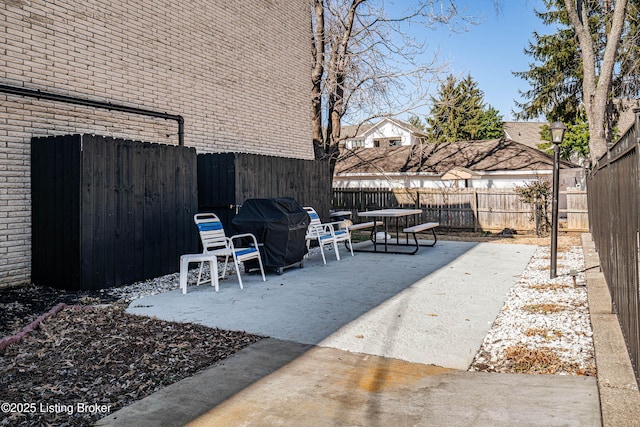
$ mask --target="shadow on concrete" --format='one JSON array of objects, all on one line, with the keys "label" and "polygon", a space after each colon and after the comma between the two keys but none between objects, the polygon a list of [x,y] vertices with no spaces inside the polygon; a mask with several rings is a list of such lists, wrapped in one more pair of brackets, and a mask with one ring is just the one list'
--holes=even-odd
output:
[{"label": "shadow on concrete", "polygon": [[[303,269],[291,268],[282,275],[270,274],[265,284],[256,276],[246,276],[244,290],[240,290],[234,277],[222,282],[218,294],[209,286],[191,287],[186,295],[174,291],[131,302],[129,312],[172,321],[192,322],[228,330],[240,330],[267,337],[204,371],[168,387],[100,421],[97,425],[182,425],[194,419],[194,425],[281,425],[283,419],[290,425],[387,425],[398,422],[413,425],[424,417],[428,401],[446,405],[451,393],[460,393],[468,387],[457,374],[467,368],[501,307],[508,290],[525,268],[534,250],[534,246],[485,244],[444,241],[432,248],[422,248],[416,256],[358,253],[353,257],[341,250],[342,261],[331,259],[324,265],[319,254],[309,257]],[[472,387],[466,395],[471,414],[499,426],[501,413],[486,415],[476,393],[487,394]],[[489,393],[493,406],[504,406],[508,426],[515,419],[508,403],[501,404],[501,393],[506,399],[510,392],[499,380],[495,387],[500,393]],[[464,371],[465,377],[486,384],[489,378]],[[528,389],[527,382],[540,381],[532,376],[520,376],[520,388]],[[539,388],[541,400],[551,395],[545,385]],[[456,421],[445,407],[442,420]],[[586,397],[574,391],[576,398],[591,403]]]}]

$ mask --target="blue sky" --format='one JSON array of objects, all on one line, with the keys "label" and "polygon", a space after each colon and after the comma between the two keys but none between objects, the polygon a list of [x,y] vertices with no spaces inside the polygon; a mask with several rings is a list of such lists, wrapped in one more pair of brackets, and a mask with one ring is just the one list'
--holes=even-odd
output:
[{"label": "blue sky", "polygon": [[[422,30],[416,37],[425,38],[432,53],[436,50],[440,50],[440,57],[449,64],[451,73],[459,77],[465,77],[468,73],[478,84],[479,89],[483,91],[485,102],[498,110],[505,121],[516,120],[510,112],[516,108],[514,100],[523,101],[518,92],[528,90],[530,85],[524,80],[513,76],[512,71],[527,71],[532,58],[524,53],[529,41],[533,41],[533,32],[537,31],[542,34],[549,33],[551,29],[543,25],[540,19],[535,16],[534,9],[545,10],[542,0],[502,0],[499,11],[495,11],[494,0],[458,0],[455,4],[467,9],[467,13],[481,18],[481,23],[463,34],[455,34],[441,27],[434,31]],[[417,112],[421,115],[429,113],[427,109]]]}]

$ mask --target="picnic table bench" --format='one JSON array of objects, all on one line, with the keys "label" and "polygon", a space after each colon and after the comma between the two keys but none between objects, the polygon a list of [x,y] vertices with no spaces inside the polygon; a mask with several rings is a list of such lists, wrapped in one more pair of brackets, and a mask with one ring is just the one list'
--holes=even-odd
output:
[{"label": "picnic table bench", "polygon": [[435,245],[437,241],[437,237],[435,232],[435,228],[439,226],[439,223],[435,222],[427,222],[429,223],[424,223],[405,228],[403,230],[404,233],[410,234],[413,236],[416,246],[419,246],[418,240],[416,235],[421,232],[431,230],[433,237],[433,244],[426,244],[422,246],[430,246],[430,247]]},{"label": "picnic table bench", "polygon": [[[440,224],[436,223],[431,223],[417,224],[409,227],[407,218],[413,216],[416,221],[418,217],[422,212],[422,209],[402,208],[386,208],[368,211],[358,212],[358,216],[363,217],[369,217],[374,219],[374,221],[363,223],[359,228],[365,228],[372,227],[371,240],[373,244],[373,249],[357,249],[363,252],[379,252],[395,254],[414,254],[418,252],[420,246],[435,246],[435,228]],[[434,237],[434,241],[430,244],[420,244],[417,238],[417,234],[430,229]],[[382,225],[383,237],[377,235],[378,225]],[[406,234],[405,242],[400,242],[400,233]],[[400,228],[399,219],[404,218],[405,226]],[[414,251],[407,251],[400,248],[403,247],[412,247]],[[413,236],[414,242],[409,243],[409,236]],[[395,233],[395,238],[390,235],[389,233]],[[383,221],[378,221],[379,217]]]},{"label": "picnic table bench", "polygon": [[348,226],[349,230],[349,231],[371,229],[371,239],[374,240],[374,234],[377,228],[383,226],[383,222],[381,221],[368,221],[370,222],[366,222],[354,224]]},{"label": "picnic table bench", "polygon": [[351,231],[356,230],[366,229],[369,228],[374,228],[378,226],[382,226],[384,222],[380,221],[371,221],[369,222],[359,223],[350,225],[349,228]]}]

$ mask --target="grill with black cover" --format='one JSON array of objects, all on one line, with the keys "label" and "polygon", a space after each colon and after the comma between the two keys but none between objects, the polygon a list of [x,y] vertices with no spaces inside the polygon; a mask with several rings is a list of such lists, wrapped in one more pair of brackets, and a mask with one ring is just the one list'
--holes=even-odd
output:
[{"label": "grill with black cover", "polygon": [[[262,260],[265,268],[275,269],[278,274],[282,274],[283,269],[298,264],[301,268],[307,251],[305,237],[310,221],[308,214],[293,198],[257,198],[245,200],[238,214],[232,219],[232,225],[238,233],[251,233],[255,235],[259,243]],[[257,267],[257,263],[245,263],[245,270],[250,270]]]}]

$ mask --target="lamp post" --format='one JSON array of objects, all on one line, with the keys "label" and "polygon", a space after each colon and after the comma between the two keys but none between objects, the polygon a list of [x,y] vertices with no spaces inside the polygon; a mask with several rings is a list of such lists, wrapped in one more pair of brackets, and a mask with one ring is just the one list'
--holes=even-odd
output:
[{"label": "lamp post", "polygon": [[566,128],[561,122],[555,121],[550,127],[551,136],[554,147],[553,181],[552,219],[551,252],[550,279],[553,279],[557,277],[557,246],[558,224],[558,209],[559,187],[559,161],[560,145],[562,142]]}]

